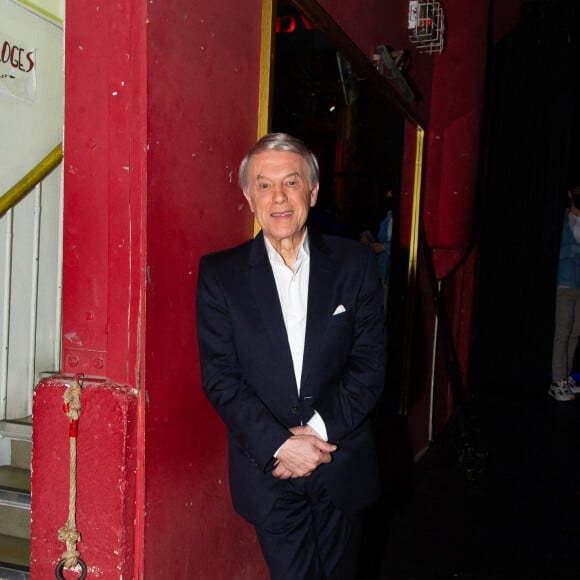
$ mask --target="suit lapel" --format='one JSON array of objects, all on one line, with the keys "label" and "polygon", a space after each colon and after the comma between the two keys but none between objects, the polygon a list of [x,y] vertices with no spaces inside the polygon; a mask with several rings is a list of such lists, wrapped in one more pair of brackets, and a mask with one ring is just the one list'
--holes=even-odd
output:
[{"label": "suit lapel", "polygon": [[261,231],[253,241],[248,262],[248,286],[251,290],[256,306],[256,311],[261,318],[264,327],[267,331],[272,355],[280,363],[282,372],[280,376],[290,376],[295,389],[296,384],[290,348],[275,281],[265,247],[265,241]]},{"label": "suit lapel", "polygon": [[[331,288],[336,262],[332,257],[329,249],[314,231],[309,234],[310,252],[310,268],[306,331],[302,374],[301,385],[305,386],[312,368],[319,363],[317,355],[320,351],[319,343],[322,339],[327,322],[330,315]],[[308,396],[308,392],[303,394]]]}]

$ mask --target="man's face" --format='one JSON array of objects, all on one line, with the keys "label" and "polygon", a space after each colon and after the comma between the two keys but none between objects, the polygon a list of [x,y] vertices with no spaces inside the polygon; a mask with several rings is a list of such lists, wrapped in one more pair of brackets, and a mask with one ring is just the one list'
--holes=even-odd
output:
[{"label": "man's face", "polygon": [[250,207],[265,235],[276,248],[285,240],[291,241],[300,239],[304,229],[310,208],[316,204],[319,185],[310,186],[308,166],[305,160],[297,153],[274,151],[264,151],[251,156],[248,166],[248,190],[244,192]]}]

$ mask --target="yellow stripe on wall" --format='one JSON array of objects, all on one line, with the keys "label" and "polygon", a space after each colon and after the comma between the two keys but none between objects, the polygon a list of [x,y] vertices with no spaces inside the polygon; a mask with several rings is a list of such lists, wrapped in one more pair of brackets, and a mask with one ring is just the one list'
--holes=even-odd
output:
[{"label": "yellow stripe on wall", "polygon": [[33,2],[29,0],[12,0],[16,3],[50,21],[62,28],[64,21],[64,13],[65,7],[64,0],[42,0],[39,2]]}]

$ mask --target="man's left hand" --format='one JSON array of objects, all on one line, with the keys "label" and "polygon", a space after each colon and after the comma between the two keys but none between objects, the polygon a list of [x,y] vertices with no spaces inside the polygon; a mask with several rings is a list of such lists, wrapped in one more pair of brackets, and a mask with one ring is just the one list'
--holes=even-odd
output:
[{"label": "man's left hand", "polygon": [[283,479],[309,476],[319,466],[324,463],[329,463],[332,459],[331,453],[336,451],[337,447],[321,439],[312,427],[306,425],[289,429],[293,435],[282,445],[277,455],[277,460],[271,475]]}]

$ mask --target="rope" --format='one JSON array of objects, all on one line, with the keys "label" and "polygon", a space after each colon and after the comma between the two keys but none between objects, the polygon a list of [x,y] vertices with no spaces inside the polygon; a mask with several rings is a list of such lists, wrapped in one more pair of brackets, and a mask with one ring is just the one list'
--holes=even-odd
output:
[{"label": "rope", "polygon": [[76,543],[81,540],[81,536],[76,527],[76,461],[77,449],[76,445],[78,430],[78,422],[80,415],[81,406],[80,397],[82,389],[79,380],[81,375],[77,375],[72,383],[67,389],[64,395],[64,410],[70,421],[69,427],[70,459],[69,514],[66,524],[59,530],[58,537],[60,541],[66,543],[66,550],[62,555],[65,568],[74,568],[79,562],[80,553],[76,548]]}]

